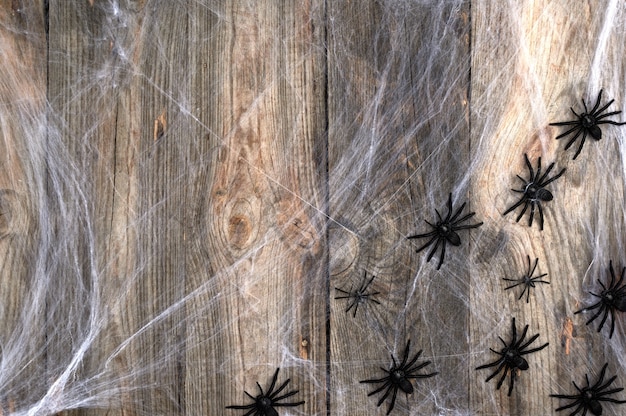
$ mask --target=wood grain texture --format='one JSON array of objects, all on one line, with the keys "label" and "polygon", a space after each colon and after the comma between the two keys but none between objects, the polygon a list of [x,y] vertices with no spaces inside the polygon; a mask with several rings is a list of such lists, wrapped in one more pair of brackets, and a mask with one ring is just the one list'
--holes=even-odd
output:
[{"label": "wood grain texture", "polygon": [[[121,1],[122,15],[106,1],[25,1],[1,0],[0,5],[2,56],[0,128],[0,274],[5,290],[0,293],[0,334],[12,334],[23,319],[17,312],[34,292],[28,277],[37,272],[27,259],[39,250],[51,249],[46,304],[55,306],[31,318],[30,352],[46,351],[23,370],[34,375],[64,361],[75,340],[66,333],[87,334],[94,310],[102,311],[97,337],[73,375],[79,380],[97,374],[123,394],[68,411],[63,415],[236,415],[224,406],[250,402],[244,391],[257,395],[256,381],[267,387],[276,368],[305,404],[292,410],[294,414],[385,415],[389,400],[376,408],[380,395],[366,396],[376,387],[358,381],[382,377],[393,359],[401,357],[408,340],[437,377],[416,380],[413,395],[398,394],[394,414],[508,415],[549,414],[561,403],[549,393],[571,393],[571,380],[584,384],[584,373],[594,378],[604,363],[623,380],[616,351],[624,351],[624,325],[618,320],[613,340],[576,311],[594,302],[598,278],[606,282],[609,259],[619,272],[624,265],[624,173],[616,126],[605,126],[603,140],[588,139],[578,160],[555,136],[564,130],[548,123],[571,118],[570,105],[577,111],[594,102],[604,82],[619,86],[626,73],[624,30],[605,26],[618,6],[609,1],[531,0],[506,4],[493,0],[471,0],[455,8],[445,2],[311,0],[304,2],[263,1]],[[529,370],[519,372],[512,395],[507,397],[508,379],[496,391],[497,378],[484,382],[491,371],[474,369],[497,358],[492,351],[510,336],[511,317],[549,347],[528,357]],[[517,200],[518,175],[526,177],[525,152],[533,163],[568,170],[550,187],[555,199],[544,204],[545,230],[503,212]],[[415,253],[425,241],[405,237],[426,232],[438,213],[445,214],[448,195],[483,226],[460,232],[461,246],[448,248],[442,270],[436,270],[439,252],[427,263],[429,249]],[[527,304],[502,278],[519,278],[526,271],[527,257],[540,259],[536,274],[547,273],[550,284],[534,288]],[[356,312],[337,289],[352,291],[371,278],[377,302],[360,303]],[[12,412],[20,401],[44,392],[45,382],[34,391],[19,385],[9,387],[17,394],[0,402],[0,415]],[[615,98],[614,111],[626,100],[626,91],[605,88],[603,102]],[[17,125],[23,113],[38,115],[31,125]],[[51,215],[49,228],[41,226],[42,203]],[[606,406],[603,414],[620,414],[618,407]],[[63,241],[62,232],[71,233],[77,241]],[[72,284],[55,287],[55,278]]]}]

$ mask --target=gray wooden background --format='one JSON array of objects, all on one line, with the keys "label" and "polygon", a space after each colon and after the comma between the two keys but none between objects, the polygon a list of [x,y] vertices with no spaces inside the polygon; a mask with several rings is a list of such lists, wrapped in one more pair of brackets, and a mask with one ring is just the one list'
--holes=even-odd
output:
[{"label": "gray wooden background", "polygon": [[[581,97],[592,103],[601,87],[615,112],[626,104],[626,11],[623,1],[566,0],[378,1],[317,0],[299,1],[1,0],[0,4],[1,76],[1,218],[3,345],[21,345],[15,355],[4,355],[2,413],[76,415],[243,415],[224,406],[249,402],[243,391],[257,395],[256,381],[266,388],[276,367],[304,406],[280,409],[280,414],[333,415],[386,414],[388,401],[379,408],[360,380],[379,377],[393,355],[401,357],[408,338],[438,376],[416,381],[413,395],[399,394],[393,414],[446,415],[546,415],[565,402],[548,397],[552,393],[573,393],[572,379],[582,386],[585,372],[593,379],[606,361],[618,387],[626,385],[626,368],[619,358],[625,351],[623,317],[617,316],[614,338],[572,313],[591,302],[596,278],[605,279],[609,259],[619,271],[624,264],[624,128],[605,127],[603,141],[589,139],[577,161],[554,137],[563,130],[547,124],[572,117],[568,107],[581,110]],[[545,206],[546,225],[542,232],[501,213],[516,200],[517,174],[526,177],[523,153],[568,171],[550,187],[556,198]],[[450,248],[440,271],[407,235],[418,233],[442,211],[450,191],[457,206],[466,200],[483,227],[461,233],[462,246]],[[519,373],[512,396],[507,397],[508,377],[500,391],[476,367],[496,359],[488,348],[500,348],[498,336],[508,340],[512,316],[550,347],[529,356],[529,371]],[[505,288],[502,277],[517,278],[525,271],[527,255],[540,259],[538,269],[552,284],[535,287],[527,304]],[[376,276],[371,288],[380,304],[362,304],[355,317],[334,288],[356,288],[365,273]],[[50,387],[85,340],[89,347],[59,392]],[[626,408],[607,403],[603,414],[621,414]],[[50,396],[38,412],[31,410],[46,391]],[[7,363],[27,362],[21,371]]]}]

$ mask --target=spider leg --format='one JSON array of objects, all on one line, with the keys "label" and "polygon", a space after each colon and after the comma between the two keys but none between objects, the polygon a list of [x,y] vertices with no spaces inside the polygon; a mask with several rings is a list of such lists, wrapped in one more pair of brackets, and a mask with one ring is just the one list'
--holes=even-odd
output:
[{"label": "spider leg", "polygon": [[[615,111],[613,112],[612,112],[596,116],[595,118],[596,120],[596,124],[600,124],[599,121],[607,117],[614,115],[620,114],[622,112],[620,111]],[[605,123],[606,123],[606,121],[602,121]],[[620,123],[623,124],[625,123]]]},{"label": "spider leg", "polygon": [[454,221],[456,218],[456,216],[451,219],[450,222],[450,223],[453,227],[454,230],[454,225],[463,222],[472,217],[475,215],[475,212],[471,212],[459,219],[455,221]]},{"label": "spider leg", "polygon": [[[449,197],[447,202],[447,206],[448,212],[445,219],[445,222],[449,222],[453,207],[452,204],[452,195],[453,194],[449,193]],[[459,211],[462,210],[465,205],[466,204],[463,204],[460,209]],[[441,218],[439,215],[439,219],[441,220]]]},{"label": "spider leg", "polygon": [[546,186],[550,183],[561,177],[566,170],[566,168],[563,168],[559,173],[555,175],[551,178],[544,182],[542,181],[540,184],[541,187],[545,187]]},{"label": "spider leg", "polygon": [[393,389],[392,398],[390,404],[386,413],[386,415],[389,415],[393,409],[395,405],[396,398],[398,389],[396,388]]},{"label": "spider leg", "polygon": [[524,206],[522,210],[518,216],[516,220],[518,223],[523,216],[527,209],[530,203],[531,206],[533,203],[527,199],[525,199],[524,204]]},{"label": "spider leg", "polygon": [[531,180],[534,176],[534,171],[532,166],[530,162],[526,153],[524,155],[526,165],[530,175]]},{"label": "spider leg", "polygon": [[466,205],[466,202],[464,202],[461,206],[461,207],[457,209],[457,210],[452,217],[447,220],[447,222],[452,223],[464,221],[462,219],[457,221],[455,221],[464,209]]},{"label": "spider leg", "polygon": [[436,240],[438,241],[441,238],[437,236],[433,236],[430,240],[423,245],[416,249],[416,253],[418,253],[420,252],[429,246]]},{"label": "spider leg", "polygon": [[[502,357],[497,360],[491,363],[485,364],[475,368],[475,370],[483,369],[495,366],[500,364],[503,363],[504,359],[504,357]],[[500,353],[490,348],[491,351],[497,354],[501,354]],[[499,372],[499,370],[495,373]]]},{"label": "spider leg", "polygon": [[[364,380],[360,381],[360,383],[364,383],[373,384],[384,382],[389,382],[390,378],[390,376],[388,376],[378,379],[372,379]],[[379,391],[383,389],[381,387],[381,389],[376,391],[373,393],[371,394],[374,394]],[[386,370],[382,369],[386,372],[388,371]]]},{"label": "spider leg", "polygon": [[407,239],[419,238],[423,238],[430,237],[434,236],[438,234],[436,230],[429,232],[428,233],[412,235],[413,236],[408,236]]},{"label": "spider leg", "polygon": [[626,122],[617,122],[610,120],[605,120],[597,122],[597,124],[610,124],[619,126],[622,125],[626,124]]},{"label": "spider leg", "polygon": [[[455,231],[466,229],[478,228],[479,226],[483,225],[483,224],[482,220],[481,222],[474,224],[470,224],[459,226],[454,226],[453,225],[452,230]],[[474,214],[476,213],[472,213],[472,217]]]},{"label": "spider leg", "polygon": [[507,370],[510,371],[514,370],[512,368],[511,370],[508,366],[506,367],[505,367],[502,375],[499,379],[497,384],[496,389],[499,390],[507,374]]},{"label": "spider leg", "polygon": [[[270,399],[274,400],[278,400],[279,399],[274,399],[276,395],[277,395],[283,390],[284,390],[287,385],[290,381],[290,379],[287,379],[276,391],[270,394],[270,392],[269,391],[267,395]],[[298,392],[296,391],[292,393],[295,394]]]},{"label": "spider leg", "polygon": [[505,211],[502,215],[504,216],[516,209],[516,208],[522,204],[527,201],[525,197],[521,197],[515,204],[505,210]]},{"label": "spider leg", "polygon": [[[407,342],[403,355],[403,358],[399,367],[395,366],[395,360],[394,363],[394,367],[397,368],[404,368],[408,359],[410,347],[410,338]],[[417,355],[418,355],[422,352],[420,350]],[[392,354],[392,358],[393,360],[393,356]]]},{"label": "spider leg", "polygon": [[440,258],[436,269],[439,271],[444,261],[446,250],[446,242],[447,241],[443,240],[442,245],[440,256]]},{"label": "spider leg", "polygon": [[283,395],[279,397],[275,398],[272,399],[272,406],[296,406],[306,403],[303,401],[295,403],[294,402],[290,403],[276,403],[288,397],[290,397],[300,392],[296,390]]},{"label": "spider leg", "polygon": [[356,317],[356,313],[358,308],[358,301],[355,299],[354,301],[350,303],[348,307],[345,311],[345,313],[349,312],[352,307],[354,307],[353,317]]},{"label": "spider leg", "polygon": [[567,136],[571,133],[577,130],[580,130],[575,134],[578,134],[574,137],[578,137],[579,134],[582,129],[582,127],[578,125],[576,125],[576,126],[557,136],[555,139],[558,140]]},{"label": "spider leg", "polygon": [[516,377],[516,369],[512,368],[510,370],[510,380],[508,392],[507,396],[511,396],[512,391],[514,386],[514,384]]},{"label": "spider leg", "polygon": [[522,279],[513,279],[503,278],[504,281],[518,282],[505,288],[504,290],[507,290],[515,287],[520,285],[524,283],[524,280]]},{"label": "spider leg", "polygon": [[[280,368],[277,368],[273,376],[272,381],[268,390],[266,394],[268,397],[272,398],[272,393],[276,383],[278,374]],[[281,390],[289,382],[289,378],[281,387]],[[262,394],[263,394],[263,389],[262,391],[261,387],[257,381],[257,384]]]},{"label": "spider leg", "polygon": [[382,403],[388,394],[389,390],[389,389],[393,388],[391,384],[391,381],[388,380],[380,387],[373,391],[367,394],[369,395],[366,396],[371,396],[376,394],[385,389],[385,388],[389,388],[385,394],[382,399],[381,399],[377,405],[378,407]]},{"label": "spider leg", "polygon": [[[590,113],[591,114],[593,115],[598,107],[601,101],[601,98],[603,90],[602,88],[599,93],[595,104],[593,108]],[[611,100],[610,102],[597,112],[600,113],[614,101],[615,100]],[[583,103],[584,105],[584,101],[583,99]],[[585,109],[586,111],[586,107],[585,105]]]},{"label": "spider leg", "polygon": [[[397,390],[397,388],[396,388],[389,382],[388,388],[387,389],[383,395],[379,400],[377,403],[377,406],[380,406],[385,400],[388,396],[392,389],[393,390]],[[382,391],[382,387],[379,391],[377,392]]]},{"label": "spider leg", "polygon": [[445,245],[445,240],[441,238],[437,238],[436,242],[434,246],[429,253],[427,257],[427,262],[429,262],[432,258],[434,255],[434,254],[442,241],[443,240],[444,240],[443,244]]},{"label": "spider leg", "polygon": [[[587,136],[587,131],[584,131],[579,145],[575,154],[574,155],[573,160],[575,160],[581,152]],[[590,129],[590,133],[592,137],[596,140],[600,140],[601,138],[601,130],[596,126],[595,125],[596,129]]]},{"label": "spider leg", "polygon": [[[574,120],[570,121],[560,122],[549,123],[549,125],[556,126],[577,125],[576,126],[577,129],[580,124],[580,120]],[[572,131],[576,128],[573,129],[569,131]]]},{"label": "spider leg", "polygon": [[541,187],[545,186],[544,180],[548,177],[549,173],[551,172],[554,167],[555,163],[553,161],[548,167],[541,177],[533,181],[534,182],[539,186]]},{"label": "spider leg", "polygon": [[406,368],[410,368],[419,358],[423,350],[419,350],[409,362],[407,364],[406,362],[408,358],[408,354],[410,341],[410,339],[405,349],[405,357],[400,367]]},{"label": "spider leg", "polygon": [[[528,222],[528,226],[531,227],[533,222],[535,210],[535,206],[539,204],[535,203],[537,202],[530,200],[531,208]],[[540,229],[544,229],[542,227],[542,224],[540,224]]]},{"label": "spider leg", "polygon": [[565,150],[568,150],[576,140],[585,130],[584,128],[580,127],[579,131],[569,140],[565,147]]},{"label": "spider leg", "polygon": [[526,293],[526,303],[529,303],[530,287],[527,285],[522,292],[518,298],[519,301],[523,295],[525,291]]},{"label": "spider leg", "polygon": [[251,403],[253,404],[245,405],[234,405],[226,406],[226,408],[231,409],[250,409],[255,407],[256,405],[256,403]]},{"label": "spider leg", "polygon": [[611,321],[611,326],[609,338],[612,338],[614,331],[615,325],[615,321],[614,314],[612,309],[608,309],[608,314],[610,315]]},{"label": "spider leg", "polygon": [[544,226],[544,217],[541,202],[537,201],[536,205],[537,205],[539,213],[540,221],[540,230],[543,230]]},{"label": "spider leg", "polygon": [[503,376],[506,376],[506,362],[503,361],[491,375],[485,379],[485,382],[487,382],[500,373],[500,370],[501,372],[503,368],[505,368]]}]

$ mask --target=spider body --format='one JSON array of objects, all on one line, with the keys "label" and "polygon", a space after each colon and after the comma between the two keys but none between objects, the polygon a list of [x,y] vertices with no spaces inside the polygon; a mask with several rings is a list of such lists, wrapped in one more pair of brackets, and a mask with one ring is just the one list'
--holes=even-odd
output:
[{"label": "spider body", "polygon": [[298,393],[298,391],[292,391],[279,396],[278,396],[286,387],[290,380],[288,379],[274,391],[280,367],[274,373],[269,389],[265,393],[258,382],[256,383],[260,392],[256,397],[253,396],[246,391],[243,392],[255,402],[245,405],[234,405],[226,406],[227,409],[237,409],[250,410],[242,416],[277,416],[279,415],[275,408],[276,407],[291,407],[298,406],[305,403],[304,401],[288,403],[282,403],[279,401],[292,396]]},{"label": "spider body", "polygon": [[603,290],[598,294],[592,292],[588,292],[600,300],[592,305],[576,311],[575,314],[595,309],[599,309],[586,323],[587,326],[601,315],[603,315],[597,330],[599,333],[610,315],[611,321],[611,326],[609,338],[613,336],[615,315],[615,311],[626,312],[626,285],[621,285],[624,279],[626,268],[623,268],[619,279],[616,283],[615,273],[612,265],[612,261],[609,262],[609,270],[611,278],[607,288],[599,279],[597,280]]},{"label": "spider body", "polygon": [[344,296],[338,296],[334,299],[353,299],[349,303],[347,309],[344,311],[347,313],[354,307],[353,317],[355,317],[357,312],[358,306],[363,303],[367,302],[368,300],[373,302],[377,304],[381,303],[372,297],[380,293],[378,292],[367,292],[368,288],[376,276],[373,276],[368,282],[367,277],[367,273],[365,273],[363,277],[363,281],[357,290],[353,291],[347,291],[335,287],[335,291],[336,290],[346,295]]},{"label": "spider body", "polygon": [[433,377],[437,372],[426,374],[417,374],[416,372],[430,364],[430,361],[417,364],[416,363],[423,350],[418,351],[409,361],[410,343],[410,339],[407,343],[401,363],[398,365],[393,354],[391,357],[393,362],[392,367],[388,370],[381,368],[387,374],[384,378],[363,380],[360,382],[374,384],[382,383],[382,385],[367,395],[370,396],[385,390],[385,392],[376,405],[381,406],[391,392],[392,396],[391,401],[386,414],[389,415],[394,408],[398,389],[407,394],[413,393],[414,389],[410,379],[426,378]]},{"label": "spider body", "polygon": [[426,233],[409,236],[408,239],[421,238],[430,238],[427,242],[416,250],[418,253],[434,243],[433,247],[429,253],[427,259],[427,263],[431,260],[437,249],[441,246],[440,256],[437,271],[441,268],[445,257],[446,247],[448,243],[454,246],[461,246],[461,240],[457,231],[480,227],[484,223],[468,224],[462,225],[462,223],[473,217],[475,213],[471,212],[459,218],[467,203],[463,203],[460,208],[453,212],[452,199],[452,194],[449,194],[449,198],[447,204],[448,213],[443,219],[438,210],[435,210],[438,219],[435,224],[425,221],[428,225],[432,227],[432,231]]},{"label": "spider body", "polygon": [[510,379],[508,392],[508,396],[511,395],[518,369],[524,371],[529,370],[529,365],[527,361],[523,356],[541,350],[550,344],[548,343],[538,347],[530,349],[525,349],[538,338],[539,334],[534,335],[525,342],[524,341],[528,329],[528,325],[525,326],[519,339],[517,337],[517,331],[515,323],[515,317],[512,320],[512,338],[509,344],[499,337],[504,347],[499,351],[490,348],[490,350],[500,356],[496,361],[477,367],[476,370],[497,366],[496,370],[484,381],[487,382],[504,370],[497,384],[497,389],[499,390],[508,372],[510,372]]},{"label": "spider body", "polygon": [[519,279],[514,279],[502,278],[506,281],[515,282],[515,283],[505,288],[505,290],[511,289],[520,285],[524,285],[524,288],[520,294],[518,300],[522,298],[525,292],[526,294],[526,303],[529,303],[529,299],[530,289],[535,287],[536,283],[550,284],[550,282],[539,279],[547,275],[547,273],[542,274],[538,276],[532,276],[537,266],[538,262],[538,258],[535,259],[535,262],[531,269],[530,258],[528,255],[527,258],[528,266],[526,274]]},{"label": "spider body", "polygon": [[626,403],[626,400],[618,400],[606,396],[622,391],[624,388],[617,388],[606,390],[609,385],[618,377],[614,376],[603,382],[608,364],[607,362],[603,367],[597,382],[591,387],[587,373],[585,377],[587,385],[582,388],[578,387],[574,381],[573,386],[579,391],[574,395],[552,394],[549,396],[564,399],[575,400],[571,403],[560,407],[556,409],[556,412],[576,406],[574,410],[569,416],[575,415],[582,411],[582,416],[585,416],[589,410],[592,415],[602,415],[602,410],[601,402],[608,402],[620,404]]},{"label": "spider body", "polygon": [[528,226],[532,226],[536,208],[539,213],[539,221],[540,229],[543,230],[544,218],[542,206],[542,202],[552,201],[554,195],[544,187],[557,179],[565,172],[565,168],[555,175],[550,178],[547,177],[554,167],[554,163],[550,164],[542,176],[541,171],[541,157],[538,158],[537,172],[535,172],[528,158],[527,154],[524,154],[525,162],[529,172],[529,178],[525,179],[517,175],[517,178],[524,182],[524,186],[520,189],[510,189],[514,192],[521,193],[522,197],[513,205],[506,210],[502,215],[506,215],[524,203],[523,208],[517,218],[516,223],[520,221],[530,205],[530,210]]},{"label": "spider body", "polygon": [[588,110],[584,99],[582,99],[584,109],[584,113],[578,114],[570,107],[570,111],[578,118],[570,121],[550,123],[550,125],[557,126],[574,126],[569,129],[555,138],[558,140],[573,133],[574,135],[565,146],[566,150],[570,148],[575,141],[582,135],[580,143],[573,159],[576,159],[580,153],[588,134],[597,141],[601,140],[602,136],[602,132],[599,126],[601,124],[606,124],[621,125],[626,124],[626,122],[618,122],[606,119],[606,117],[622,113],[617,111],[602,114],[615,100],[611,100],[599,109],[603,90],[600,90],[597,100],[591,111]]}]

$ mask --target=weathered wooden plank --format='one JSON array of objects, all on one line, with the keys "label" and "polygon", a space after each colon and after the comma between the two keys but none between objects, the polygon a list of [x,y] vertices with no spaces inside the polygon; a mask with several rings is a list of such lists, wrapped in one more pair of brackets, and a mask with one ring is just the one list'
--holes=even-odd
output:
[{"label": "weathered wooden plank", "polygon": [[[36,290],[40,282],[35,276],[37,265],[31,260],[38,249],[42,203],[37,192],[43,190],[44,157],[41,146],[46,137],[40,126],[45,120],[46,107],[45,96],[46,65],[43,2],[36,1],[25,4],[14,1],[0,1],[0,66],[2,70],[0,86],[0,167],[0,257],[2,261],[0,269],[0,280],[2,288],[0,292],[0,341],[5,377],[3,381],[3,393],[0,402],[0,415],[12,412],[39,397],[46,388],[45,384],[40,382],[41,370],[46,358],[40,353],[45,343],[46,325],[44,313],[33,304],[41,293]],[[15,334],[25,334],[21,338]]]},{"label": "weathered wooden plank", "polygon": [[[395,407],[397,412],[436,414],[438,406],[466,408],[467,369],[462,365],[468,346],[465,339],[467,305],[460,296],[468,297],[467,269],[454,270],[466,261],[467,247],[449,253],[442,272],[435,272],[436,262],[425,263],[425,253],[414,254],[420,244],[406,240],[406,236],[419,233],[446,203],[449,192],[454,192],[456,200],[461,201],[467,188],[463,181],[469,157],[467,106],[469,89],[469,4],[459,3],[460,7],[396,2],[329,2],[329,155],[331,270],[331,285],[345,290],[358,288],[365,273],[376,276],[369,290],[379,292],[380,305],[369,302],[360,307],[356,316],[345,312],[346,301],[332,301],[331,327],[332,397],[331,409],[332,414],[385,414],[391,397],[376,410],[376,404],[383,392],[374,397],[366,397],[376,386],[359,384],[359,380],[383,377],[380,366],[387,368],[391,365],[390,353],[400,358],[410,338],[413,353],[424,348],[422,360],[434,361],[424,372],[439,371],[441,379],[418,380],[414,395],[399,394]],[[450,330],[438,331],[443,325]]]},{"label": "weathered wooden plank", "polygon": [[201,157],[191,198],[198,201],[189,221],[191,254],[189,284],[201,292],[188,308],[199,318],[190,323],[188,341],[193,345],[187,356],[187,396],[186,409],[189,414],[237,414],[236,410],[224,410],[225,406],[250,402],[244,391],[257,395],[256,381],[266,388],[275,369],[280,367],[279,382],[291,378],[290,388],[301,392],[286,401],[307,401],[299,410],[304,414],[325,414],[326,301],[325,202],[325,135],[324,72],[321,38],[322,3],[235,1],[214,4],[208,12],[197,6],[192,32],[195,39],[190,58],[199,74],[192,79],[193,91],[203,91],[195,96],[193,108],[199,111],[195,136],[206,141],[207,152]]},{"label": "weathered wooden plank", "polygon": [[[476,353],[470,357],[469,368],[495,360],[488,348],[501,348],[498,334],[508,341],[512,315],[517,318],[518,331],[529,323],[528,335],[541,334],[533,346],[549,342],[547,348],[528,357],[529,370],[520,372],[511,397],[507,397],[508,379],[499,392],[495,390],[495,379],[484,384],[488,369],[473,373],[469,383],[472,408],[486,413],[505,412],[512,415],[551,414],[555,408],[566,403],[547,396],[551,393],[573,394],[571,380],[583,387],[585,372],[594,379],[604,362],[609,362],[609,373],[623,380],[624,368],[616,352],[623,351],[620,341],[608,340],[606,332],[598,334],[584,323],[589,315],[573,315],[574,311],[596,300],[583,292],[592,288],[598,289],[595,278],[605,279],[609,259],[613,258],[622,267],[623,187],[622,165],[615,140],[617,129],[603,128],[606,137],[599,143],[589,139],[578,159],[572,160],[575,148],[565,152],[565,140],[556,142],[555,137],[566,130],[548,126],[550,122],[571,119],[570,105],[578,112],[582,111],[581,96],[593,104],[600,87],[620,104],[625,100],[612,74],[624,74],[624,60],[612,53],[624,46],[623,30],[617,28],[614,13],[624,6],[609,2],[521,2],[504,7],[498,2],[476,1],[472,3],[472,141],[472,152],[476,165],[472,189],[477,209],[483,212],[486,220],[485,232],[477,242],[477,265],[472,284],[470,337]],[[567,167],[564,176],[549,186],[555,200],[544,203],[545,225],[543,232],[539,230],[536,217],[532,228],[527,227],[528,212],[518,224],[514,222],[522,208],[502,218],[502,213],[521,196],[510,191],[524,184],[514,176],[529,177],[522,156],[528,154],[534,167],[541,156],[544,170],[550,162],[556,162],[555,172]],[[520,278],[526,270],[526,255],[539,259],[538,273],[547,273],[551,284],[534,287],[528,304],[511,291],[504,292],[503,277]],[[621,414],[619,407],[605,406],[604,414]],[[604,44],[603,32],[609,35]]]}]

